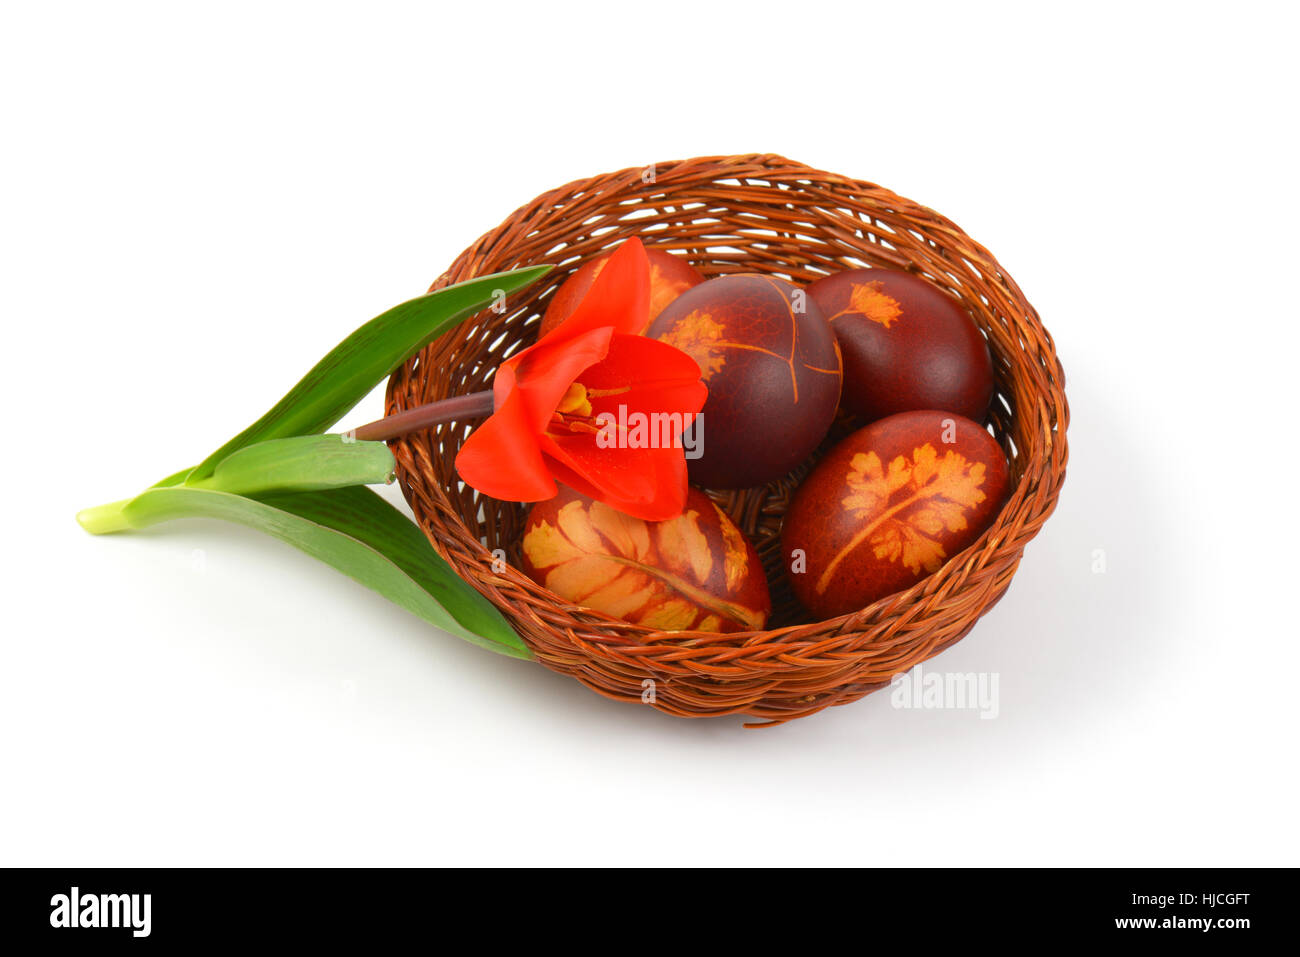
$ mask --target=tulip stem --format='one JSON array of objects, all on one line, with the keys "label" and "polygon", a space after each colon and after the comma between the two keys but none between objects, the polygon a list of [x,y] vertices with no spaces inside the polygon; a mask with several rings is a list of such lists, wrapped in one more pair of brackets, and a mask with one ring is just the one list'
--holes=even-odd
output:
[{"label": "tulip stem", "polygon": [[494,399],[492,391],[483,391],[450,398],[404,410],[353,430],[346,434],[357,441],[386,441],[447,422],[486,418],[494,411]]}]

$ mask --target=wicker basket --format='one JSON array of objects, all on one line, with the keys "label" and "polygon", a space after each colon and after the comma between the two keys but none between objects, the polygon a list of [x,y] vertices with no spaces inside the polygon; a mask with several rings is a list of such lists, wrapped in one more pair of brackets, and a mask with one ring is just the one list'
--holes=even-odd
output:
[{"label": "wicker basket", "polygon": [[[990,530],[918,585],[844,617],[806,622],[792,599],[780,570],[779,525],[798,474],[763,488],[714,495],[762,554],[773,588],[772,630],[744,633],[658,632],[568,603],[516,570],[525,506],[488,499],[457,480],[453,460],[472,424],[457,423],[412,436],[394,446],[401,485],[416,517],[438,551],[510,620],[541,663],[617,700],[648,703],[670,714],[691,717],[743,714],[774,724],[858,699],[960,639],[1006,591],[1025,546],[1053,510],[1066,472],[1068,411],[1063,373],[1050,336],[1019,289],[989,253],[939,214],[869,183],[813,169],[772,154],[700,158],[624,170],[571,183],[537,197],[471,245],[432,286],[436,288],[492,272],[541,263],[558,265],[545,281],[509,303],[505,313],[487,311],[440,338],[391,376],[387,412],[487,388],[499,361],[532,342],[550,294],[579,266],[631,236],[683,255],[706,276],[756,270],[802,283],[842,269],[880,265],[911,270],[955,294],[968,307],[989,339],[999,383],[990,422],[1010,460],[1014,492]],[[511,567],[492,569],[495,549],[503,549]]]}]

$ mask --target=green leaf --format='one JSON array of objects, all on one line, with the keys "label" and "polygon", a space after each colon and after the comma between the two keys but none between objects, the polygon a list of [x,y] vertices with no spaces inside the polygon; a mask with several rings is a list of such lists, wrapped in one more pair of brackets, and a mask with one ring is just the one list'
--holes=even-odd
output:
[{"label": "green leaf", "polygon": [[480,277],[404,302],[360,327],[321,360],[270,411],[199,464],[190,475],[191,484],[210,477],[221,460],[240,448],[268,439],[319,433],[333,425],[404,361],[450,327],[490,305],[498,295],[508,295],[530,285],[553,268],[543,265]]},{"label": "green leaf", "polygon": [[343,533],[379,552],[425,590],[441,605],[456,612],[456,618],[471,634],[461,634],[469,640],[478,641],[473,635],[479,635],[495,644],[514,647],[516,656],[531,658],[531,653],[495,606],[459,576],[436,551],[418,526],[372,489],[353,486],[328,493],[290,493],[259,496],[259,500]]},{"label": "green leaf", "polygon": [[310,492],[279,492],[253,497],[200,488],[177,486],[152,488],[127,501],[87,510],[77,517],[88,530],[97,533],[137,529],[181,518],[213,518],[241,524],[271,535],[328,564],[432,624],[477,645],[512,657],[532,659],[530,651],[496,608],[452,570],[413,523],[371,489],[357,486]]},{"label": "green leaf", "polygon": [[347,441],[340,434],[298,436],[263,441],[239,449],[218,463],[212,475],[205,479],[195,480],[192,475],[185,481],[185,485],[246,495],[277,490],[288,491],[308,491],[357,485],[386,484],[394,479],[395,461],[385,442]]},{"label": "green leaf", "polygon": [[168,487],[183,484],[193,471],[193,466],[177,472],[161,480],[152,487]]}]

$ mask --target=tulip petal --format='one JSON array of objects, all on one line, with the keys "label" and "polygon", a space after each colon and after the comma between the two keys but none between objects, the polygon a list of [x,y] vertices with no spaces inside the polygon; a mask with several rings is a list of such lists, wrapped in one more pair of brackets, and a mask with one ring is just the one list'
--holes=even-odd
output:
[{"label": "tulip petal", "polygon": [[[519,395],[532,433],[545,429],[557,407],[572,383],[590,367],[604,359],[614,333],[610,327],[598,327],[560,342],[553,342],[547,337],[507,361],[497,373],[498,377],[510,366],[507,374],[513,385],[512,394]],[[501,398],[494,382],[494,395],[499,402]]]},{"label": "tulip petal", "polygon": [[582,373],[581,380],[589,390],[625,390],[611,396],[592,399],[594,412],[609,411],[616,413],[620,404],[629,410],[651,414],[658,412],[678,412],[688,415],[687,421],[702,409],[707,395],[707,386],[701,381],[698,365],[689,355],[665,343],[639,336],[617,335],[612,338],[606,357]]},{"label": "tulip petal", "polygon": [[516,391],[508,396],[492,415],[472,432],[459,451],[455,461],[456,470],[463,481],[488,496],[505,501],[529,502],[549,499],[557,493],[557,488],[537,442],[535,430],[530,427],[523,397]]},{"label": "tulip petal", "polygon": [[609,342],[606,354],[598,366],[582,377],[584,383],[603,388],[621,383],[654,380],[700,381],[701,373],[697,362],[685,352],[665,342],[639,335],[615,334]]},{"label": "tulip petal", "polygon": [[685,506],[688,484],[685,457],[681,448],[600,448],[594,435],[576,434],[566,436],[544,435],[539,442],[554,476],[574,489],[632,516],[651,521],[661,521],[678,516]]},{"label": "tulip petal", "polygon": [[631,237],[623,242],[611,255],[572,314],[539,342],[568,339],[599,327],[612,327],[616,333],[637,335],[645,328],[649,320],[649,262],[639,238]]}]

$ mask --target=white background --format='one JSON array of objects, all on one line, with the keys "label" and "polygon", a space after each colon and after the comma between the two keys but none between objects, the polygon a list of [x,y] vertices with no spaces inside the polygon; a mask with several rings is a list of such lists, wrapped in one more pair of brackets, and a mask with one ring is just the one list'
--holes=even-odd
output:
[{"label": "white background", "polygon": [[[6,5],[0,27],[0,257],[4,355],[4,616],[0,654],[0,863],[45,865],[467,863],[1296,864],[1297,333],[1296,28],[1286,4],[1055,5],[690,4],[503,5],[72,4]],[[686,156],[769,151],[878,183],[945,213],[995,253],[1040,311],[1063,356],[1072,410],[1070,472],[1057,513],[1031,545],[1006,600],[932,667],[1000,675],[1000,716],[894,709],[886,693],[769,731],[743,731],[735,718],[688,722],[598,697],[567,678],[457,642],[286,546],[241,529],[190,521],[136,536],[90,538],[72,520],[78,508],[121,497],[200,457],[262,412],[318,357],[360,322],[425,288],[465,245],[542,190],[588,174]],[[344,425],[381,414],[375,394]]]}]

